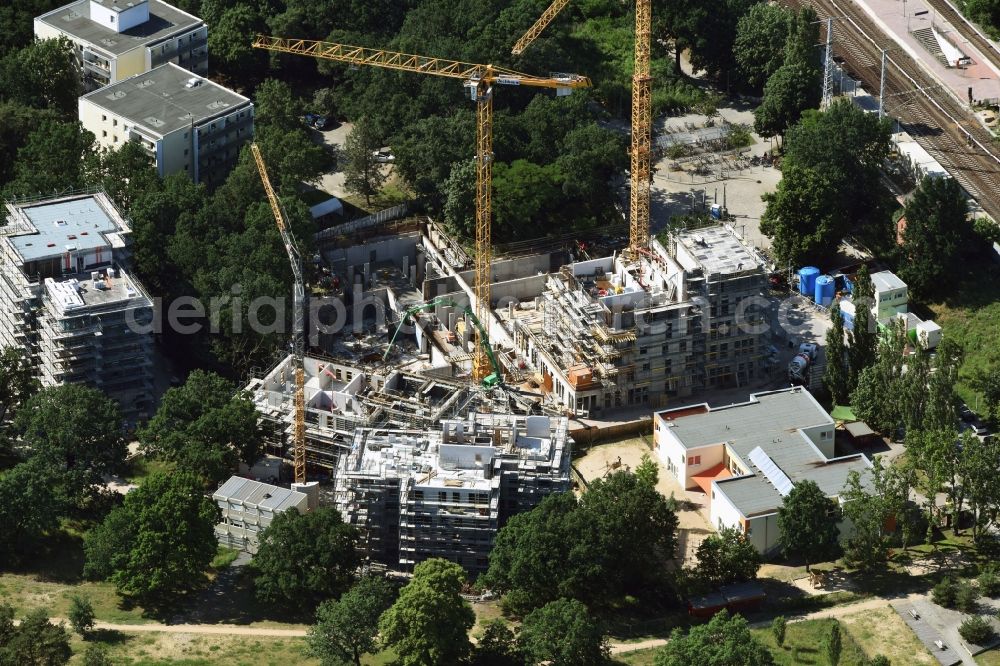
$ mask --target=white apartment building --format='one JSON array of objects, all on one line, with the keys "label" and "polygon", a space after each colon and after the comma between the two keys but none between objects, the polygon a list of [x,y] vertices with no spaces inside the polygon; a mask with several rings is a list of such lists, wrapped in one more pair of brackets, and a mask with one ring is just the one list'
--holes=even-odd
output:
[{"label": "white apartment building", "polygon": [[132,230],[105,193],[95,193],[24,203],[6,203],[7,226],[0,226],[0,347],[17,346],[24,348],[36,366],[43,387],[79,381],[101,390],[119,402],[127,418],[148,418],[153,404],[152,360],[152,331],[153,303],[139,282],[127,273],[128,239]]},{"label": "white apartment building", "polygon": [[336,505],[347,522],[361,529],[368,559],[407,571],[426,559],[437,557],[451,560],[474,572],[486,570],[497,530],[512,516],[536,506],[548,494],[569,490],[572,439],[568,438],[566,417],[528,416],[495,413],[473,414],[463,420],[443,420],[435,431],[409,431],[366,428],[356,430],[349,452],[341,456],[335,479]]},{"label": "white apartment building", "polygon": [[252,139],[254,116],[253,104],[249,99],[172,63],[168,63],[83,96],[79,100],[79,120],[85,128],[94,134],[99,146],[116,149],[129,140],[138,142],[153,156],[160,177],[179,172],[187,173],[194,182],[218,183],[224,179],[238,158],[240,147]]},{"label": "white apartment building", "polygon": [[77,57],[83,73],[85,90],[93,90],[150,70],[169,62],[197,74],[206,74],[208,69],[207,27],[202,20],[158,0],[78,0],[34,19],[34,35],[40,39],[66,37],[75,45]]}]

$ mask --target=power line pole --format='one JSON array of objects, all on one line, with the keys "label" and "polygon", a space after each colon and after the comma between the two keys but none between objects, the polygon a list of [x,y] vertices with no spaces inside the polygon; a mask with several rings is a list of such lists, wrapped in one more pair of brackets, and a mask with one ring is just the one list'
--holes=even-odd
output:
[{"label": "power line pole", "polygon": [[833,73],[832,52],[832,41],[833,17],[827,18],[827,35],[825,48],[824,65],[823,93],[822,98],[822,108],[827,109],[832,101],[832,77]]}]

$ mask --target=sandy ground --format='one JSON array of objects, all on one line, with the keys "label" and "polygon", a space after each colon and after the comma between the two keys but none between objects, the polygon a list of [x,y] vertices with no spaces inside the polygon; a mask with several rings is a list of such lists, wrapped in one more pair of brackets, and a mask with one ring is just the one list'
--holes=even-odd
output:
[{"label": "sandy ground", "polygon": [[[348,195],[344,186],[344,174],[339,168],[339,161],[332,171],[322,175],[313,185],[333,196],[342,198]],[[314,139],[339,152],[343,149],[346,138],[352,127],[351,123],[344,122],[334,129],[320,132],[314,130],[313,135]]]},{"label": "sandy ground", "polygon": [[[726,207],[735,218],[733,225],[749,242],[759,248],[768,249],[771,242],[759,232],[759,222],[766,206],[761,200],[761,195],[774,191],[781,176],[780,171],[772,167],[757,166],[723,173],[717,165],[709,175],[696,175],[688,171],[679,171],[673,168],[675,160],[665,157],[653,165],[655,170],[651,190],[651,216],[653,232],[665,225],[671,216],[686,213],[694,206],[698,211],[703,200],[707,206],[725,201]],[[653,132],[658,136],[675,131],[683,130],[686,124],[703,127],[708,119],[705,115],[691,114],[685,116],[664,118],[657,121]],[[746,108],[726,107],[719,110],[720,116],[731,123],[753,126],[753,111]],[[744,155],[761,155],[769,150],[769,141],[753,134],[755,142]]]},{"label": "sandy ground", "polygon": [[[658,461],[659,471],[657,490],[666,497],[674,496],[681,504],[677,513],[679,524],[679,551],[685,563],[693,560],[697,547],[705,537],[712,533],[707,516],[707,505],[705,495],[699,492],[686,492]],[[620,460],[622,469],[634,469],[641,461],[643,455],[648,454],[656,460],[652,452],[641,439],[635,438],[601,445],[590,448],[585,455],[574,462],[575,466],[587,481],[598,479],[613,471],[611,466]]]}]

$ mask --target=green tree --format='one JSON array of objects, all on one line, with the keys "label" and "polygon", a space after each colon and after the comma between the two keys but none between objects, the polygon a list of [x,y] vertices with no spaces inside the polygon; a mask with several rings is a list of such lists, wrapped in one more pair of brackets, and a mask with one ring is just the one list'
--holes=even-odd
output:
[{"label": "green tree", "polygon": [[[16,164],[16,156],[21,147],[25,145],[28,137],[44,123],[57,121],[59,117],[55,111],[32,108],[19,102],[0,102],[0,188],[4,188],[14,176]],[[0,8],[0,16],[4,9]]]},{"label": "green tree", "polygon": [[81,73],[75,56],[73,43],[63,36],[57,39],[37,40],[7,55],[0,64],[0,100],[16,101],[24,105],[40,109],[52,109],[67,119],[77,119],[77,100],[81,92]]},{"label": "green tree", "polygon": [[693,626],[686,634],[681,628],[675,628],[668,643],[654,657],[654,666],[688,666],[695,664],[702,666],[729,666],[733,664],[744,666],[771,666],[775,663],[768,650],[750,631],[745,619],[739,615],[731,615],[724,609],[713,616],[709,623]]},{"label": "green tree", "polygon": [[837,524],[840,518],[840,512],[836,504],[832,502],[814,482],[806,480],[796,484],[783,499],[783,503],[778,512],[779,545],[786,556],[805,559],[807,572],[814,561],[821,561],[834,555],[838,547],[839,531]]},{"label": "green tree", "polygon": [[116,403],[98,390],[79,384],[67,384],[44,388],[27,401],[18,412],[14,421],[14,428],[33,455],[57,472],[61,479],[60,490],[67,501],[78,503],[94,491],[93,485],[101,482],[102,475],[115,473],[122,470],[127,450],[122,431],[122,416]]},{"label": "green tree", "polygon": [[193,470],[210,482],[217,483],[236,471],[239,461],[252,466],[262,453],[263,437],[258,423],[259,415],[248,395],[236,392],[232,384],[218,375],[196,369],[182,386],[169,389],[164,395],[156,414],[138,434],[142,450],[146,455],[176,462],[182,467]]},{"label": "green tree", "polygon": [[29,359],[21,348],[15,347],[7,347],[0,350],[0,422],[2,422],[9,411],[24,403],[38,391],[40,385]]},{"label": "green tree", "polygon": [[842,405],[847,404],[849,397],[849,371],[847,351],[844,339],[844,330],[843,317],[838,303],[834,303],[830,310],[832,325],[826,336],[826,364],[823,381],[825,386],[830,393],[835,405]]},{"label": "green tree", "polygon": [[343,151],[345,182],[345,186],[349,191],[366,196],[366,203],[370,205],[371,195],[379,193],[387,178],[387,173],[377,159],[376,154],[382,144],[382,140],[373,122],[366,118],[358,118],[347,137]]},{"label": "green tree", "polygon": [[49,194],[86,185],[82,159],[93,148],[94,136],[77,122],[59,122],[46,119],[30,134],[22,147],[18,150],[14,173],[14,179],[6,188],[11,194],[25,196],[39,194]]},{"label": "green tree", "polygon": [[715,534],[710,535],[703,540],[696,551],[697,565],[696,572],[712,585],[717,586],[740,582],[744,582],[755,579],[762,562],[761,556],[740,530],[728,526]]},{"label": "green tree", "polygon": [[51,623],[46,610],[41,607],[30,611],[25,615],[5,645],[0,643],[0,661],[21,666],[56,666],[67,663],[72,655],[69,634],[62,623],[58,625]]},{"label": "green tree", "polygon": [[[471,220],[474,200],[468,193],[475,191],[474,151],[475,127],[475,115],[471,110],[459,107],[446,116],[432,116],[419,119],[402,130],[398,139],[394,141],[395,169],[411,186],[417,195],[430,199],[433,209],[440,210],[450,199],[454,185],[446,182],[457,169],[464,169],[467,175],[461,182],[465,185],[462,191],[468,214],[460,216]],[[446,221],[452,225],[456,225],[456,219],[446,213]],[[454,227],[460,229],[472,229],[471,224]]]},{"label": "green tree", "polygon": [[161,184],[152,156],[136,141],[127,141],[116,149],[103,148],[90,153],[85,161],[88,182],[101,186],[121,210],[130,212],[135,201],[148,192],[154,192],[160,189]]},{"label": "green tree", "polygon": [[213,68],[218,68],[227,78],[244,85],[251,84],[259,79],[259,73],[267,70],[267,52],[252,48],[251,42],[246,36],[264,31],[266,26],[260,14],[256,3],[247,3],[237,2],[228,8],[215,20],[210,22],[211,28],[208,35],[208,49],[212,56]]},{"label": "green tree", "polygon": [[926,429],[940,429],[950,427],[956,422],[957,416],[955,408],[956,399],[955,386],[958,382],[959,372],[963,358],[963,351],[952,338],[944,338],[935,350],[932,366],[926,385],[926,405],[924,411],[922,427]]},{"label": "green tree", "polygon": [[754,90],[762,90],[770,77],[784,62],[785,43],[788,33],[790,18],[789,11],[783,7],[766,3],[760,3],[752,5],[749,11],[739,19],[733,48],[735,60],[747,85]]},{"label": "green tree", "polygon": [[444,219],[450,229],[457,234],[466,238],[473,238],[475,233],[475,221],[476,163],[472,160],[466,160],[455,163],[453,168],[444,185],[443,192],[445,198],[443,208]]},{"label": "green tree", "polygon": [[494,194],[493,203],[495,218],[492,229],[495,238],[514,239],[528,233],[534,234],[552,212],[560,199],[559,194],[563,181],[563,175],[556,163],[543,166],[519,158],[511,163],[498,163],[494,166],[493,179]]},{"label": "green tree", "polygon": [[855,284],[853,288],[852,299],[855,305],[855,315],[853,327],[849,334],[849,363],[851,375],[849,385],[851,393],[856,388],[862,371],[872,365],[877,360],[878,336],[876,323],[871,311],[874,304],[874,287],[866,264],[863,264],[856,274]]},{"label": "green tree", "polygon": [[947,576],[932,588],[931,596],[934,603],[946,608],[954,608],[957,602],[958,586],[958,582],[954,576]]},{"label": "green tree", "polygon": [[58,488],[61,481],[56,472],[44,459],[34,457],[25,462],[17,465],[0,476],[0,523],[5,527],[0,533],[0,560],[12,564],[20,564],[36,554],[43,536],[56,525],[65,508],[62,492],[53,492],[53,488]]},{"label": "green tree", "polygon": [[983,404],[986,416],[994,422],[1000,419],[1000,368],[979,369],[973,376],[970,383],[974,389],[982,394],[983,398]]},{"label": "green tree", "polygon": [[330,508],[321,508],[303,515],[293,510],[278,514],[261,534],[259,548],[253,563],[256,572],[255,585],[257,597],[265,601],[292,604],[317,604],[326,599],[339,596],[349,588],[360,560],[356,550],[359,538],[356,528],[344,523],[339,512]]},{"label": "green tree", "polygon": [[471,649],[468,632],[475,622],[474,612],[460,594],[465,578],[464,570],[457,564],[435,558],[416,564],[411,581],[400,591],[398,599],[382,616],[379,623],[380,637],[386,646],[394,650],[401,666],[421,666],[458,663],[468,655]]},{"label": "green tree", "polygon": [[851,395],[851,402],[856,415],[875,430],[890,436],[904,421],[904,403],[899,398],[899,394],[905,390],[905,381],[901,381],[903,374],[903,354],[906,337],[901,322],[894,322],[886,333],[879,340],[876,361],[862,370],[858,376],[857,384]]},{"label": "green tree", "polygon": [[550,663],[554,666],[585,666],[605,664],[609,654],[607,642],[599,625],[592,619],[585,606],[580,601],[569,599],[559,599],[533,611],[524,618],[518,640],[522,650],[531,663]]},{"label": "green tree", "polygon": [[906,477],[895,467],[883,465],[880,458],[876,457],[866,481],[856,470],[850,471],[841,497],[845,516],[851,521],[853,532],[845,545],[845,557],[861,569],[869,571],[887,560],[890,542],[890,535],[887,526],[905,503],[909,490]]},{"label": "green tree", "polygon": [[87,645],[83,655],[83,666],[113,666],[114,664],[109,651],[106,645],[99,643],[94,643]]},{"label": "green tree", "polygon": [[68,616],[72,629],[82,637],[86,638],[93,629],[95,620],[95,612],[89,597],[77,595],[72,595]]},{"label": "green tree", "polygon": [[394,603],[394,589],[384,578],[367,576],[361,578],[337,600],[326,600],[317,608],[316,623],[309,631],[308,640],[310,653],[318,658],[325,664],[339,664],[348,663],[360,666],[362,654],[376,652],[379,617]]},{"label": "green tree", "polygon": [[84,539],[85,574],[112,581],[120,594],[149,602],[159,603],[201,582],[205,571],[218,550],[214,527],[218,519],[218,509],[211,500],[202,494],[200,480],[191,472],[176,471],[169,473],[156,473],[151,475],[125,496],[122,505],[112,510],[102,523],[87,533]]},{"label": "green tree", "polygon": [[655,488],[659,479],[659,466],[656,460],[651,457],[648,453],[644,453],[641,458],[639,465],[635,469],[634,474],[639,481],[651,487]]},{"label": "green tree", "polygon": [[830,666],[838,666],[842,651],[842,638],[840,625],[839,621],[834,620],[830,628],[829,633],[824,641],[824,650]]},{"label": "green tree", "polygon": [[899,275],[914,296],[924,299],[936,297],[947,292],[947,285],[965,272],[965,261],[969,256],[975,234],[962,188],[953,178],[926,178],[922,180],[907,202],[905,208],[906,225],[903,234],[902,252],[906,259],[899,264]]},{"label": "green tree", "polygon": [[787,623],[785,617],[779,615],[773,619],[771,625],[770,624],[771,631],[776,643],[779,647],[783,647],[786,633],[786,627]]},{"label": "green tree", "polygon": [[472,666],[509,666],[513,664],[523,664],[525,659],[518,644],[514,633],[504,620],[498,618],[487,622],[484,625],[482,638],[476,644],[471,662]]},{"label": "green tree", "polygon": [[983,566],[977,579],[978,590],[986,597],[993,597],[1000,596],[1000,572],[997,564],[992,562]]}]

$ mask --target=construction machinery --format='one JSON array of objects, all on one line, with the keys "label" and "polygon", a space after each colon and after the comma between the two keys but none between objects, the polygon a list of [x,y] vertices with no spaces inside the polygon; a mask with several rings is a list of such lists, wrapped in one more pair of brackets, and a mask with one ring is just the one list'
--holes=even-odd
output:
[{"label": "construction machinery", "polygon": [[[481,347],[492,369],[492,373],[477,380],[487,389],[503,384],[503,374],[492,348],[488,334],[470,305],[463,308],[463,314],[467,315],[478,332],[477,347]],[[438,298],[431,301],[410,307],[404,312],[383,356],[383,361],[387,360],[401,329],[411,316],[421,311],[429,310],[439,305],[456,307],[457,303],[448,298]]]},{"label": "construction machinery", "polygon": [[[571,74],[554,74],[548,77],[532,76],[505,68],[314,40],[296,39],[257,35],[252,47],[277,52],[301,55],[340,62],[353,66],[368,66],[448,77],[462,80],[477,104],[476,162],[477,166],[476,197],[476,236],[474,298],[478,321],[488,321],[490,304],[491,261],[492,179],[492,131],[493,117],[492,94],[494,84],[555,89],[560,96],[591,85],[589,78]],[[473,379],[482,382],[490,372],[490,360],[483,344],[476,346],[473,358]],[[480,326],[476,329],[483,334]]]},{"label": "construction machinery", "polygon": [[[650,196],[652,136],[650,52],[651,44],[651,0],[636,0],[634,60],[634,70],[632,84],[632,103],[630,165],[631,169],[630,210],[630,236],[629,249],[634,253],[649,246],[650,222]],[[570,0],[554,0],[531,27],[514,45],[511,53],[518,56],[533,42]]]},{"label": "construction machinery", "polygon": [[306,483],[306,472],[304,370],[305,338],[305,286],[303,277],[302,260],[293,235],[286,221],[283,208],[271,184],[260,150],[255,143],[251,143],[251,150],[292,268],[294,282],[293,287],[293,345],[295,390],[294,395],[293,454],[294,477],[295,483]]},{"label": "construction machinery", "polygon": [[551,22],[560,11],[568,4],[569,0],[554,0],[551,4],[528,30],[515,44],[512,50],[512,55],[520,55],[541,33]]}]

